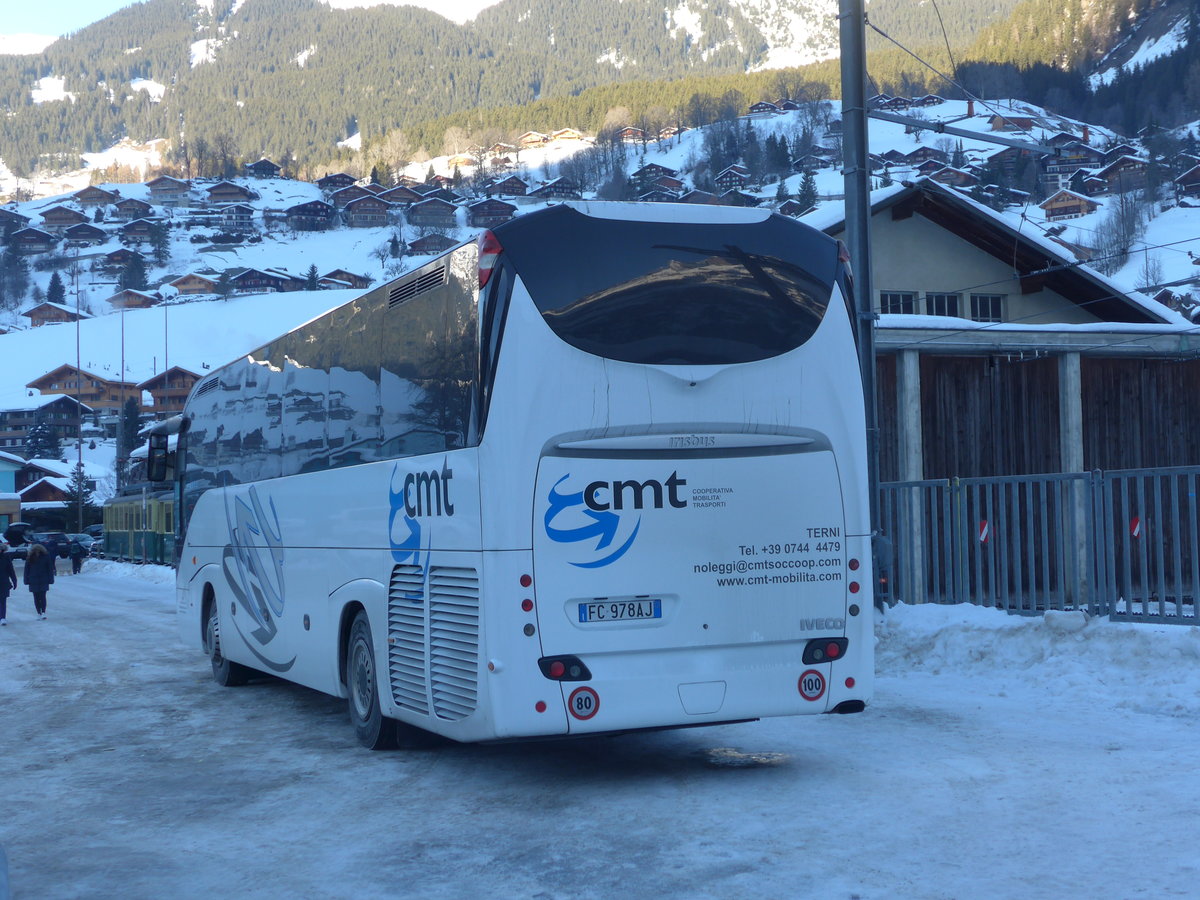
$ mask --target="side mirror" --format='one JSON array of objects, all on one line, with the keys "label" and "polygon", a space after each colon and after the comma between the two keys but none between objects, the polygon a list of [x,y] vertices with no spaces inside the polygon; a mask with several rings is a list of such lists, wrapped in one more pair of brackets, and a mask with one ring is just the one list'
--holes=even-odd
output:
[{"label": "side mirror", "polygon": [[149,437],[149,453],[147,463],[147,477],[150,482],[162,482],[167,479],[168,461],[168,435],[161,433],[151,433]]}]

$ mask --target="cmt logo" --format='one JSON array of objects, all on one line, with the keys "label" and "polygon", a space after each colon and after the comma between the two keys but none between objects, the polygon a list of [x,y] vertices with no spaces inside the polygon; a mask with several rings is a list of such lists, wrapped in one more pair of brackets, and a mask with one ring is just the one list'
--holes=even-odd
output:
[{"label": "cmt logo", "polygon": [[450,483],[453,473],[444,460],[441,470],[427,472],[409,473],[404,479],[402,491],[405,512],[409,517],[454,516],[454,508],[449,496]]},{"label": "cmt logo", "polygon": [[[583,501],[589,509],[599,512],[610,510],[620,511],[624,509],[626,500],[631,498],[634,510],[644,509],[647,492],[651,495],[653,508],[661,510],[664,506],[664,484],[652,479],[644,482],[633,480],[606,482],[600,481],[592,482],[583,490]],[[686,480],[678,477],[677,472],[673,472],[665,482],[668,501],[671,507],[682,508],[687,507],[687,501],[679,499],[678,488],[687,484]]]},{"label": "cmt logo", "polygon": [[593,481],[580,491],[568,493],[558,490],[571,475],[565,475],[557,481],[548,494],[543,526],[548,538],[556,543],[569,544],[584,544],[596,540],[589,553],[583,546],[580,550],[593,558],[569,562],[578,568],[598,568],[609,565],[623,556],[633,544],[640,530],[641,518],[640,511],[645,509],[684,508],[689,504],[679,496],[679,488],[687,484],[675,471],[663,482],[653,479],[642,481],[631,480]]}]

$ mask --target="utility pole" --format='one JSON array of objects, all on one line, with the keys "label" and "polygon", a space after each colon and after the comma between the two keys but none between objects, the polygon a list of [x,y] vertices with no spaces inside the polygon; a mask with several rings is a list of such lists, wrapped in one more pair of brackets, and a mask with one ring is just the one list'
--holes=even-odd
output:
[{"label": "utility pole", "polygon": [[871,526],[873,536],[880,534],[879,495],[879,436],[876,393],[875,328],[869,231],[870,225],[870,170],[865,82],[866,59],[865,44],[865,13],[863,0],[839,0],[840,47],[843,138],[843,167],[845,202],[845,235],[853,272],[854,307],[857,313],[857,329],[866,414],[866,430]]}]

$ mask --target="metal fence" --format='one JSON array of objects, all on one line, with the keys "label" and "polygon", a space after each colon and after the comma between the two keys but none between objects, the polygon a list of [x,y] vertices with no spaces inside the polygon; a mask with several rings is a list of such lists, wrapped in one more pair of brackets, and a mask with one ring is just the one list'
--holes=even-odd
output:
[{"label": "metal fence", "polygon": [[893,563],[886,575],[884,598],[890,602],[966,602],[1030,614],[1051,610],[1080,609],[1122,620],[1198,624],[1195,589],[1200,582],[1200,509],[1196,506],[1200,467],[1177,468],[888,483],[881,485],[881,531],[893,542]]}]

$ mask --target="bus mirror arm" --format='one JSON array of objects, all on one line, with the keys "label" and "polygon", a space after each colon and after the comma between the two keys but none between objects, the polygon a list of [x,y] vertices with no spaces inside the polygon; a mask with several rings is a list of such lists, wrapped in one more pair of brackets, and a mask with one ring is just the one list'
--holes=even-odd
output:
[{"label": "bus mirror arm", "polygon": [[894,548],[891,539],[882,533],[877,531],[872,534],[872,544],[873,570],[875,574],[876,582],[874,594],[874,603],[879,612],[885,612],[885,605],[894,605],[896,601],[892,580],[894,557]]}]

